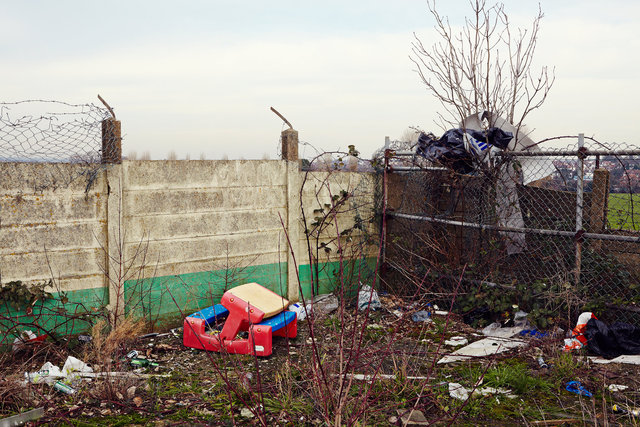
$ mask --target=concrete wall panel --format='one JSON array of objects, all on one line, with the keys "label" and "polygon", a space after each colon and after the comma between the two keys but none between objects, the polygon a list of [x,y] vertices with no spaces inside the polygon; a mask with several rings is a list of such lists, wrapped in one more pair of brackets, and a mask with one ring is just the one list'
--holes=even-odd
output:
[{"label": "concrete wall panel", "polygon": [[284,186],[267,187],[263,186],[256,187],[235,187],[200,189],[152,190],[128,190],[126,197],[126,213],[131,216],[159,214],[172,214],[222,211],[253,208],[260,209],[267,207],[286,207],[287,201]]},{"label": "concrete wall panel", "polygon": [[[297,162],[241,160],[237,161],[127,161],[98,170],[92,185],[87,192],[86,166],[61,164],[0,163],[0,266],[3,282],[14,280],[37,282],[54,277],[61,290],[93,290],[107,287],[106,270],[115,278],[121,266],[128,272],[124,278],[131,288],[140,276],[153,282],[154,276],[178,290],[188,285],[198,287],[200,277],[213,277],[236,268],[254,267],[256,276],[272,287],[285,285],[290,299],[297,299],[297,277],[285,236],[285,229],[289,233],[300,271],[309,263],[299,201],[300,184],[306,179],[302,198],[308,221],[313,221],[313,210],[331,202],[331,196],[355,189],[359,196],[372,198],[375,183],[368,174],[315,172],[308,174],[299,171]],[[348,211],[338,216],[340,230],[353,226],[355,201],[350,201]],[[107,265],[107,253],[118,258],[120,245],[124,249],[122,266],[112,262]],[[335,264],[337,248],[332,244],[332,252],[320,260]],[[101,292],[114,300],[116,293],[113,288]],[[336,236],[332,228],[321,237],[327,240]],[[361,231],[353,232],[354,240],[360,241]],[[356,210],[363,213],[368,207],[364,204]],[[309,287],[308,280],[303,277],[303,286]]]},{"label": "concrete wall panel", "polygon": [[255,209],[257,210],[207,213],[193,213],[168,215],[136,216],[127,220],[130,232],[127,237],[135,241],[139,240],[143,236],[149,235],[154,239],[177,239],[189,237],[199,238],[203,236],[222,235],[270,231],[283,229],[277,213],[283,209]]},{"label": "concrete wall panel", "polygon": [[125,161],[123,164],[129,185],[128,189],[170,189],[193,188],[226,187],[267,186],[286,185],[285,164],[281,161],[239,160],[229,161]]}]

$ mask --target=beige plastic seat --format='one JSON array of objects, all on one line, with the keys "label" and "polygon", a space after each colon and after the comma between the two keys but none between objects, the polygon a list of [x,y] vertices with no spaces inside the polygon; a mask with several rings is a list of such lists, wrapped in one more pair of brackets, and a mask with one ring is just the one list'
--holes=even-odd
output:
[{"label": "beige plastic seat", "polygon": [[248,303],[252,306],[265,313],[265,318],[268,318],[281,312],[289,305],[289,301],[266,288],[256,283],[248,283],[229,290],[226,292]]}]

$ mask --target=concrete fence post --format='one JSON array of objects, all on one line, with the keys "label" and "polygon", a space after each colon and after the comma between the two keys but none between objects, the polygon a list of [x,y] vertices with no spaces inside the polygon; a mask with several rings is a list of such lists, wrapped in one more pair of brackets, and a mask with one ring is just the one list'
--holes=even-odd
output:
[{"label": "concrete fence post", "polygon": [[282,148],[282,160],[286,161],[287,187],[286,195],[287,199],[287,232],[291,246],[287,252],[287,298],[291,301],[298,301],[300,297],[298,289],[298,276],[293,254],[296,254],[295,261],[301,262],[299,247],[300,233],[299,234],[300,220],[300,165],[298,151],[298,132],[291,128],[281,132]]},{"label": "concrete fence post", "polygon": [[107,206],[105,254],[106,269],[105,279],[109,294],[109,303],[107,307],[115,324],[116,320],[121,319],[126,311],[124,293],[125,264],[126,258],[124,241],[125,237],[124,210],[125,206],[123,202],[124,188],[125,184],[123,166],[122,164],[115,164],[105,170],[106,178],[107,196],[106,200]]},{"label": "concrete fence post", "polygon": [[298,149],[299,142],[298,137],[298,132],[293,129],[286,129],[281,133],[282,145],[282,159],[284,160],[295,161],[299,160]]},{"label": "concrete fence post", "polygon": [[102,154],[101,163],[105,164],[110,163],[120,164],[122,162],[121,127],[121,122],[113,118],[102,120]]}]

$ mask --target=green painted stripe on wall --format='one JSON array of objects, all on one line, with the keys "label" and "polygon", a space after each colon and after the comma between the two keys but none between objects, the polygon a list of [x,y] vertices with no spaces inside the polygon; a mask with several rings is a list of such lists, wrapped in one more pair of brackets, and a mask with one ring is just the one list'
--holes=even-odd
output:
[{"label": "green painted stripe on wall", "polygon": [[[357,292],[357,286],[359,281],[370,284],[374,274],[376,258],[367,258],[343,260],[342,265],[339,261],[326,263],[320,263],[318,266],[318,294],[321,294],[333,292],[339,288],[340,283],[343,283],[345,287],[345,295],[348,299],[354,297]],[[299,274],[303,292],[305,298],[311,297],[312,275],[312,266],[308,265],[303,265],[299,267]]]},{"label": "green painted stripe on wall", "polygon": [[287,263],[274,263],[247,267],[225,269],[157,277],[138,280],[129,280],[124,283],[124,294],[126,313],[145,318],[152,323],[168,323],[178,318],[182,318],[199,310],[218,303],[223,293],[228,289],[249,282],[256,282],[281,295],[286,296],[287,290],[286,276],[287,268]]},{"label": "green painted stripe on wall", "polygon": [[20,333],[27,330],[31,330],[38,335],[47,332],[61,336],[80,333],[88,331],[95,322],[97,315],[106,308],[108,301],[108,288],[103,287],[89,289],[52,293],[52,298],[36,303],[31,314],[27,314],[24,310],[18,310],[6,303],[0,306],[0,328],[3,332],[0,336],[0,345],[11,344]]},{"label": "green painted stripe on wall", "polygon": [[[249,282],[256,282],[283,296],[287,293],[286,273],[288,268],[286,262],[253,266],[157,277],[140,280],[132,280],[124,282],[125,313],[144,318],[157,326],[162,324],[174,325],[187,315],[217,303],[226,289]],[[105,310],[109,300],[108,287],[53,293],[52,298],[34,306],[32,315],[7,305],[0,305],[0,328],[7,333],[0,335],[0,345],[10,344],[20,332],[31,328],[37,335],[47,330],[60,336],[87,332],[96,320],[96,316]],[[345,262],[342,267],[343,282],[348,290],[346,297],[354,297],[358,281],[370,283],[375,266],[375,257]],[[333,292],[338,288],[340,267],[339,261],[319,264],[319,293]],[[309,265],[301,265],[299,271],[303,294],[307,297],[311,296],[311,270]]]},{"label": "green painted stripe on wall", "polygon": [[[139,280],[127,280],[124,285],[125,313],[139,317],[143,317],[153,324],[173,324],[188,315],[219,302],[222,295],[227,289],[249,282],[256,282],[283,296],[287,296],[287,262],[251,266],[244,268],[234,268],[156,277]],[[375,257],[359,260],[352,260],[343,264],[344,284],[349,287],[348,297],[354,297],[358,280],[370,282],[375,265]],[[337,279],[340,268],[340,262],[332,262],[319,265],[320,276],[319,285],[320,293],[333,292],[337,287]],[[305,298],[311,295],[311,273],[309,265],[299,266],[300,279]]]}]

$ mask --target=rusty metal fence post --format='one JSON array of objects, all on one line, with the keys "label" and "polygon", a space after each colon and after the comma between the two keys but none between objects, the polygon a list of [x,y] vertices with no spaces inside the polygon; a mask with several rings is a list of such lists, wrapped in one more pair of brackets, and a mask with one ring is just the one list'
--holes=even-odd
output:
[{"label": "rusty metal fence post", "polygon": [[584,148],[584,134],[580,133],[578,137],[578,165],[577,174],[576,203],[576,231],[575,242],[576,246],[575,265],[575,280],[576,286],[579,285],[580,281],[582,254],[582,243],[583,239],[582,234],[584,233],[583,226],[583,215],[584,193],[584,161],[585,157]]}]

